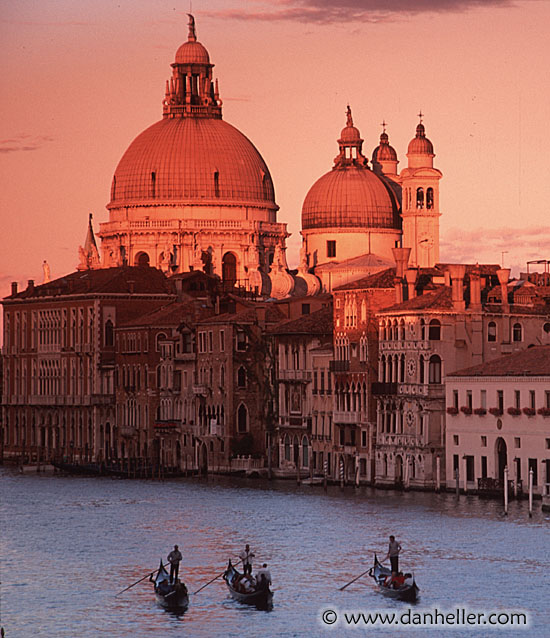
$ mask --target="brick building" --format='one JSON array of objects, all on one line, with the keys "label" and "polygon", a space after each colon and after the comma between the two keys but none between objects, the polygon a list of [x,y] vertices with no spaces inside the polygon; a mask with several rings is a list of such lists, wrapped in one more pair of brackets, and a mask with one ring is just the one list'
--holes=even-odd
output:
[{"label": "brick building", "polygon": [[121,267],[108,269],[79,271],[39,286],[30,280],[25,290],[18,292],[16,283],[12,287],[12,294],[3,300],[4,320],[3,362],[4,366],[3,403],[4,457],[33,461],[46,461],[59,456],[69,457],[74,460],[96,461],[116,457],[121,453],[121,440],[116,421],[114,379],[116,326],[147,310],[165,304],[173,295],[165,277],[160,271],[148,268]]}]

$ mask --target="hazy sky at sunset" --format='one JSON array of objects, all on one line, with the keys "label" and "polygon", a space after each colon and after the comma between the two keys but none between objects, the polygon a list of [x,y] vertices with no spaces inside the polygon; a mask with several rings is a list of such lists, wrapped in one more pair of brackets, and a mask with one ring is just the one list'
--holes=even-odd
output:
[{"label": "hazy sky at sunset", "polygon": [[[403,169],[407,144],[414,135],[419,108],[425,113],[426,133],[435,146],[435,166],[441,170],[441,261],[501,262],[517,270],[529,259],[550,258],[550,88],[549,2],[545,0],[506,1],[460,0],[257,0],[193,0],[198,39],[208,48],[219,81],[225,120],[239,128],[259,148],[273,175],[280,220],[289,223],[289,263],[296,266],[302,201],[313,182],[332,167],[348,101],[369,157],[378,140],[383,118]],[[78,245],[84,242],[88,212],[93,212],[96,231],[107,218],[106,205],[114,167],[134,137],[161,117],[164,88],[177,47],[187,38],[187,4],[156,0],[4,0],[1,15],[3,98],[0,122],[1,208],[0,295],[8,294],[10,281],[42,280],[42,261],[47,258],[54,278],[76,269]]]}]

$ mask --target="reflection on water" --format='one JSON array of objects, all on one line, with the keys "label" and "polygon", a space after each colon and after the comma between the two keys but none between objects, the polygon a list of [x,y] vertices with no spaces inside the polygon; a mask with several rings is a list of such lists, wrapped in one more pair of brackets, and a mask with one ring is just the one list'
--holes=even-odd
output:
[{"label": "reflection on water", "polygon": [[[545,582],[550,564],[549,516],[538,511],[529,520],[526,502],[511,502],[509,516],[503,517],[501,504],[468,496],[380,491],[364,488],[328,489],[297,485],[291,482],[237,481],[222,479],[155,482],[17,475],[2,469],[3,498],[2,503],[2,621],[7,636],[75,638],[145,636],[156,632],[168,637],[257,636],[317,636],[331,633],[319,620],[322,609],[379,610],[403,609],[403,603],[382,598],[367,574],[342,592],[338,589],[370,566],[375,552],[385,556],[388,535],[394,533],[403,545],[402,567],[414,573],[421,592],[419,608],[528,609],[532,622],[528,636],[547,637]],[[256,555],[256,564],[267,562],[273,577],[274,605],[269,614],[231,599],[221,576],[229,558],[239,553],[248,541]],[[180,575],[192,593],[220,573],[220,577],[190,599],[190,608],[182,615],[159,608],[147,579],[116,598],[115,594],[151,571],[177,542],[184,556]],[[481,629],[445,630],[445,636],[475,638],[487,635]],[[338,636],[353,631],[339,627]]]}]

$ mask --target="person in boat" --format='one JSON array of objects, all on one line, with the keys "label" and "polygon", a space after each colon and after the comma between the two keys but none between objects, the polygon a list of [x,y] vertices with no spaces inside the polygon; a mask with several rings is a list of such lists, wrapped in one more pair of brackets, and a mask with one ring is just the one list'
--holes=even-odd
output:
[{"label": "person in boat", "polygon": [[245,575],[251,575],[252,571],[252,561],[254,557],[254,553],[250,551],[250,547],[247,543],[244,551],[239,554],[239,558],[241,559],[243,566],[243,570]]},{"label": "person in boat", "polygon": [[174,545],[174,550],[170,552],[167,558],[170,564],[170,583],[175,582],[178,578],[179,568],[179,564],[182,559],[182,555],[178,548],[178,545]]},{"label": "person in boat", "polygon": [[383,562],[389,558],[391,566],[391,571],[397,574],[399,571],[398,567],[399,559],[399,554],[402,548],[402,547],[398,541],[396,541],[395,536],[391,535],[389,538],[389,545],[388,552],[386,556],[382,562]]},{"label": "person in boat", "polygon": [[256,574],[256,579],[257,585],[259,589],[268,589],[272,582],[271,578],[271,574],[267,568],[267,564],[265,562]]}]

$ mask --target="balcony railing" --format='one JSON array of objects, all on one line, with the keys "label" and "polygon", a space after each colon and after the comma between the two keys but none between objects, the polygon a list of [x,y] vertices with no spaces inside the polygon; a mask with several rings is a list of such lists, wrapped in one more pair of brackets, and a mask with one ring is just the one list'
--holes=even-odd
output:
[{"label": "balcony railing", "polygon": [[278,374],[279,380],[286,381],[295,381],[310,382],[312,375],[311,371],[307,370],[291,369],[281,369]]},{"label": "balcony railing", "polygon": [[333,411],[333,422],[336,424],[358,424],[362,422],[363,414],[359,411]]},{"label": "balcony railing", "polygon": [[350,360],[333,360],[329,362],[329,371],[336,373],[340,373],[349,372],[350,368]]},{"label": "balcony railing", "polygon": [[389,395],[397,395],[397,383],[387,382],[372,382],[372,393],[374,396]]}]

